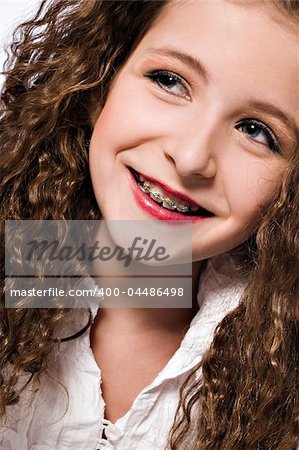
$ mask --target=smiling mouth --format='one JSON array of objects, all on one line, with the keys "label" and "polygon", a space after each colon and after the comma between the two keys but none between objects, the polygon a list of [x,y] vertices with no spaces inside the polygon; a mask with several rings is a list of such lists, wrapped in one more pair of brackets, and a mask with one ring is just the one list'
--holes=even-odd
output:
[{"label": "smiling mouth", "polygon": [[131,173],[132,173],[137,184],[139,188],[158,204],[165,209],[179,213],[186,216],[203,217],[212,217],[215,215],[206,209],[198,205],[189,203],[184,199],[172,194],[167,193],[167,191],[146,178],[135,170],[130,168]]}]

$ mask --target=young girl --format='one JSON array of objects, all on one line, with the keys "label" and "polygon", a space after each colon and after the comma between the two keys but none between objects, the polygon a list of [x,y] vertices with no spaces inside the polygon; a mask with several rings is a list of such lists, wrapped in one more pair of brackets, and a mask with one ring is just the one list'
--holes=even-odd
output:
[{"label": "young girl", "polygon": [[[44,1],[35,19],[23,25],[16,34],[2,95],[1,135],[2,199],[2,219],[69,219],[186,220],[192,222],[193,279],[198,292],[194,309],[100,309],[89,318],[89,311],[80,311],[80,317],[65,309],[6,309],[3,296],[1,315],[1,450],[87,449],[148,450],[177,449],[224,450],[294,450],[299,444],[299,369],[298,232],[299,216],[298,92],[297,25],[299,8],[297,1],[189,0],[167,2],[145,1],[58,0],[49,5]],[[75,319],[81,322],[73,333]]]}]

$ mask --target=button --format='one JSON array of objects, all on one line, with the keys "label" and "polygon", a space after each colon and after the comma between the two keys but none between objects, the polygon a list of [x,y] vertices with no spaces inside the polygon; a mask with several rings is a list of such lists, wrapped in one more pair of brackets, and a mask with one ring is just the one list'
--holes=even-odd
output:
[{"label": "button", "polygon": [[109,443],[109,442],[105,440],[103,443],[103,441],[101,442],[99,441],[98,443],[97,450],[113,450],[113,445]]},{"label": "button", "polygon": [[109,424],[105,429],[105,434],[107,438],[108,439],[112,441],[119,439],[121,436],[122,438],[122,432],[113,424]]}]

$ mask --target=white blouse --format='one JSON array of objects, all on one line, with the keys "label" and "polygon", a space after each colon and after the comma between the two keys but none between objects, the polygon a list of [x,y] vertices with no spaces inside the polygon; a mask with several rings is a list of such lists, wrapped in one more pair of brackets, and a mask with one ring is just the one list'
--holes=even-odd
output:
[{"label": "white blouse", "polygon": [[[139,393],[129,411],[114,424],[104,418],[105,405],[101,391],[101,373],[90,348],[89,329],[77,339],[61,343],[59,351],[59,365],[54,378],[44,377],[36,395],[30,400],[30,388],[24,393],[19,404],[8,407],[8,418],[0,433],[0,450],[91,450],[101,449],[130,450],[164,450],[167,445],[167,439],[172,426],[179,397],[179,389],[188,374],[198,363],[209,346],[216,326],[228,312],[237,306],[245,285],[238,277],[232,260],[228,254],[211,259],[201,277],[198,298],[200,309],[194,318],[178,349],[163,369],[150,384]],[[102,439],[103,429],[107,439]],[[63,384],[58,384],[57,377]]]}]

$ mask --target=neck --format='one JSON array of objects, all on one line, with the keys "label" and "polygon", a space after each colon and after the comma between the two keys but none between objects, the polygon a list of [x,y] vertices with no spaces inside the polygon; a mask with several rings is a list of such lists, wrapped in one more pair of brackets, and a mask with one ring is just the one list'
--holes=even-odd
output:
[{"label": "neck", "polygon": [[199,309],[197,298],[198,285],[200,273],[204,266],[204,262],[197,262],[192,264],[192,308],[105,308],[101,309],[93,325],[94,330],[101,328],[101,332],[113,335],[130,335],[156,333],[163,334],[176,333],[180,333],[188,327],[192,319]]}]

